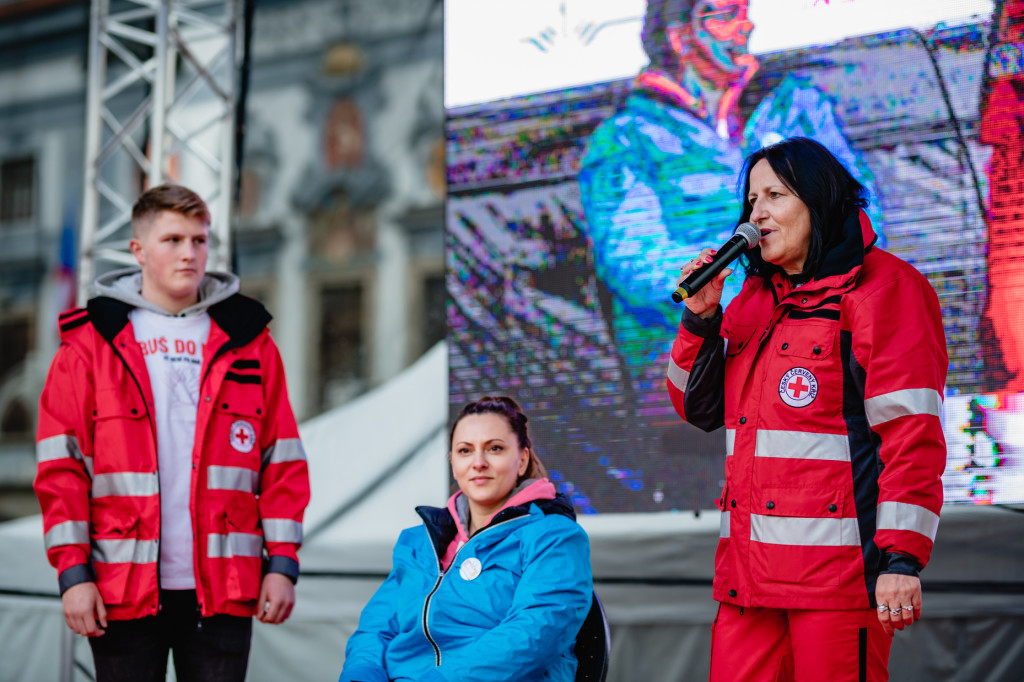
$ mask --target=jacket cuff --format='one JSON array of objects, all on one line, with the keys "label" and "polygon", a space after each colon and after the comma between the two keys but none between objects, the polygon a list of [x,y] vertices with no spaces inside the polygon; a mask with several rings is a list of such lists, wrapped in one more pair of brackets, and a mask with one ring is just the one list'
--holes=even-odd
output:
[{"label": "jacket cuff", "polygon": [[85,564],[77,564],[63,571],[59,576],[58,582],[59,592],[61,596],[69,589],[78,584],[86,582],[96,582],[96,577],[93,569],[91,565],[87,563]]},{"label": "jacket cuff", "polygon": [[299,575],[299,563],[292,558],[285,556],[274,555],[269,557],[265,573],[279,573],[289,578],[293,584],[297,583]]},{"label": "jacket cuff", "polygon": [[716,309],[715,313],[711,318],[705,319],[694,313],[684,306],[682,318],[682,327],[688,332],[696,336],[703,338],[711,338],[720,334],[723,317],[723,310],[720,304]]},{"label": "jacket cuff", "polygon": [[885,553],[886,566],[879,574],[897,574],[918,577],[922,566],[917,560],[908,555],[895,552]]}]

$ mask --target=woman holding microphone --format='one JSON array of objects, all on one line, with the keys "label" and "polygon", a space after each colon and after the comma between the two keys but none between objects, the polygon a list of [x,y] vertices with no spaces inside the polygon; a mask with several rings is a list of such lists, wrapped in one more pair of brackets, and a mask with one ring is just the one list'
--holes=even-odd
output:
[{"label": "woman holding microphone", "polygon": [[[718,503],[723,518],[715,566],[714,597],[721,604],[712,631],[711,680],[886,680],[892,632],[913,625],[922,608],[919,572],[928,561],[938,524],[946,450],[940,416],[948,360],[938,300],[927,280],[909,264],[874,246],[875,236],[865,211],[864,189],[824,146],[808,138],[792,138],[752,153],[743,166],[744,202],[740,220],[759,228],[761,241],[748,252],[744,288],[723,312],[719,302],[727,269],[688,299],[668,368],[668,392],[680,417],[707,431],[726,426],[726,484]],[[682,267],[681,281],[711,260],[712,249]]]}]

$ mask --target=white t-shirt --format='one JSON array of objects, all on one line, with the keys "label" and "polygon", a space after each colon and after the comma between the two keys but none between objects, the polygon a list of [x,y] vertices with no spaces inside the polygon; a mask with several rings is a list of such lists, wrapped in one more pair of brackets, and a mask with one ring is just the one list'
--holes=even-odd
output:
[{"label": "white t-shirt", "polygon": [[155,419],[157,435],[161,517],[160,563],[159,570],[161,587],[165,589],[195,589],[193,558],[193,532],[189,510],[192,452],[194,445],[203,352],[210,328],[210,319],[207,313],[185,317],[172,317],[136,307],[128,315],[145,358],[155,405]]}]

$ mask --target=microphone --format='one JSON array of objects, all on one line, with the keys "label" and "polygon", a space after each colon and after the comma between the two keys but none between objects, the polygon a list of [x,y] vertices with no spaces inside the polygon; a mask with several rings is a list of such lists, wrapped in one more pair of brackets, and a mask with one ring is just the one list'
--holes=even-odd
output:
[{"label": "microphone", "polygon": [[734,234],[714,255],[711,262],[704,265],[690,274],[672,294],[672,299],[676,304],[695,294],[745,251],[757,244],[761,237],[760,229],[748,221],[739,225]]}]

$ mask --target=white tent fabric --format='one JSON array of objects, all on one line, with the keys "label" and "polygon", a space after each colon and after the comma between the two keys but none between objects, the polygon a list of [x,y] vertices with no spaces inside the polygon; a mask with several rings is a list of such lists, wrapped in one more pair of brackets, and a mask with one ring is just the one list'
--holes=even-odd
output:
[{"label": "white tent fabric", "polygon": [[[23,680],[40,681],[59,680],[62,646],[65,629],[60,601],[57,597],[56,573],[46,560],[42,539],[43,528],[41,516],[32,516],[0,524],[0,604],[0,680],[7,681]],[[88,656],[88,647],[83,643],[80,648],[82,655]]]},{"label": "white tent fabric", "polygon": [[[359,612],[390,568],[390,550],[401,529],[418,523],[416,504],[443,505],[449,489],[446,459],[447,377],[446,349],[442,343],[395,380],[347,406],[303,424],[301,431],[310,464],[313,498],[306,517],[307,542],[300,553],[303,574],[297,588],[297,606],[284,626],[255,625],[249,681],[336,680],[344,659],[344,645],[357,623]],[[603,515],[579,519],[590,536],[595,580],[612,628],[611,682],[707,680],[711,623],[717,610],[709,589],[719,525],[718,512],[704,512],[698,519],[692,514]],[[892,680],[1018,681],[1024,663],[1024,515],[1004,508],[946,507],[932,562],[924,574],[924,620],[895,639],[890,665]],[[58,680],[64,624],[56,594],[56,576],[45,560],[40,516],[0,525],[0,681]],[[92,669],[87,643],[76,637],[75,660],[84,670]],[[88,679],[77,671],[73,680]]]},{"label": "white tent fabric", "polygon": [[[437,345],[406,371],[388,383],[341,408],[321,415],[303,424],[300,432],[307,454],[311,476],[311,499],[304,521],[307,545],[344,543],[367,540],[395,539],[401,530],[419,522],[413,507],[419,504],[440,504],[446,499],[448,487],[446,434],[448,413],[446,344]],[[333,518],[344,510],[343,518]]]}]

